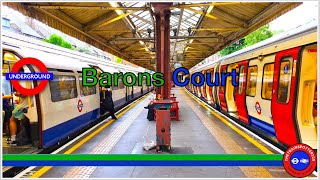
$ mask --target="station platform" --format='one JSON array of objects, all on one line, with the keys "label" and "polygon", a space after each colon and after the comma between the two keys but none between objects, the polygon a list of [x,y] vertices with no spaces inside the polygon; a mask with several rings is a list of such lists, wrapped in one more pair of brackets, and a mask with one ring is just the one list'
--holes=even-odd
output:
[{"label": "station platform", "polygon": [[[233,125],[221,116],[210,111],[183,88],[176,87],[171,90],[176,95],[180,110],[180,121],[171,121],[171,134],[172,154],[253,154],[278,153],[258,139],[245,132],[234,130]],[[54,153],[71,154],[157,154],[155,149],[147,151],[143,150],[143,144],[148,142],[155,141],[156,135],[156,121],[147,121],[147,109],[143,109],[148,103],[149,99],[147,95],[132,104],[127,108],[117,114],[119,120],[106,120],[90,131]],[[210,178],[268,178],[275,177],[287,178],[292,177],[281,167],[248,167],[244,166],[240,167],[153,167],[137,166],[133,167],[129,166],[118,167],[103,166],[99,167],[91,166],[85,166],[83,167],[32,167],[19,174],[18,177],[65,178],[162,178],[171,178],[175,177]]]}]

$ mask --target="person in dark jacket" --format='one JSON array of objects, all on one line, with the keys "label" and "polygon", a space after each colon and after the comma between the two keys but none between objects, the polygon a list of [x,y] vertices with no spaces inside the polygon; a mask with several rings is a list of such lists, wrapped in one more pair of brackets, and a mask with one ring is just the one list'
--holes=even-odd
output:
[{"label": "person in dark jacket", "polygon": [[156,99],[155,95],[156,96],[155,90],[153,90],[150,96],[150,97],[149,101],[150,99],[148,106],[145,107],[145,109],[148,109],[148,113],[147,118],[149,121],[153,121],[154,119],[154,107],[155,109],[154,100]]},{"label": "person in dark jacket", "polygon": [[116,120],[117,118],[114,113],[115,113],[114,105],[112,97],[112,92],[110,87],[106,86],[107,90],[105,92],[105,104],[104,102],[107,111],[109,111],[110,116],[111,114],[112,119]]}]

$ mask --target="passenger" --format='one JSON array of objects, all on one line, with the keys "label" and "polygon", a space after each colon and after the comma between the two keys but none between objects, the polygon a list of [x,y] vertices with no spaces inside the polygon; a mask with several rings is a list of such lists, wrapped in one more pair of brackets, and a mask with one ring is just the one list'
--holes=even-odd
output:
[{"label": "passenger", "polygon": [[150,100],[148,106],[147,106],[143,108],[148,109],[148,113],[147,118],[149,121],[153,121],[154,119],[154,106],[155,108],[154,102],[156,99],[156,94],[155,89],[153,89],[149,99]]},{"label": "passenger", "polygon": [[109,113],[112,118],[112,119],[117,120],[117,118],[114,113],[115,113],[114,104],[112,97],[112,92],[110,86],[106,86],[105,97],[105,103],[104,103],[106,107],[106,110],[110,112]]},{"label": "passenger", "polygon": [[11,99],[14,97],[11,95],[6,95],[2,94],[3,102],[3,110],[5,113],[3,119],[4,117],[4,124],[3,129],[4,127],[3,132],[6,133],[8,135],[10,135],[9,130],[9,120],[12,115],[13,107],[10,102],[10,98]]},{"label": "passenger", "polygon": [[14,146],[18,145],[17,144],[16,140],[17,132],[17,122],[18,120],[20,126],[22,120],[25,118],[26,118],[24,114],[28,105],[27,99],[26,96],[18,92],[15,92],[14,95],[18,97],[19,97],[19,104],[15,106],[14,110],[13,108],[11,119],[10,117],[9,128],[11,137],[8,141],[8,144]]},{"label": "passenger", "polygon": [[101,86],[99,87],[100,101],[100,113],[101,115],[105,114],[107,110],[106,111],[105,100],[105,89],[106,91],[105,87]]}]

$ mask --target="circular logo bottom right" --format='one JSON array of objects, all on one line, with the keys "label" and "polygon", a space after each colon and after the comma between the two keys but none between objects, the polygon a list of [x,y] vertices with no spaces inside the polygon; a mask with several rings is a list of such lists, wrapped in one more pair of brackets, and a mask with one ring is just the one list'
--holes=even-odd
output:
[{"label": "circular logo bottom right", "polygon": [[309,146],[305,144],[296,144],[287,149],[283,156],[283,165],[285,169],[291,176],[296,177],[300,177],[300,178],[308,176],[314,171],[317,165],[317,159],[316,154],[313,149]]}]

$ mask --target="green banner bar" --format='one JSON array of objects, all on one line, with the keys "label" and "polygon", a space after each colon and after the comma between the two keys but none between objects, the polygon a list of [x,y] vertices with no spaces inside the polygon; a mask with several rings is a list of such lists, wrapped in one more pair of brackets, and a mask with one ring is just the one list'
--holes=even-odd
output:
[{"label": "green banner bar", "polygon": [[150,160],[164,160],[168,161],[173,160],[171,161],[178,160],[184,160],[188,161],[193,160],[197,161],[198,160],[229,160],[250,161],[254,160],[263,161],[278,161],[282,160],[283,156],[282,154],[211,154],[177,154],[165,155],[161,154],[157,155],[151,154],[27,154],[3,154],[3,160],[11,161],[20,160],[20,161],[43,160],[47,161],[54,160],[64,160],[64,161],[68,160],[72,161],[77,160],[81,161],[84,160],[111,160],[115,161],[128,160],[143,160],[141,161]]}]

